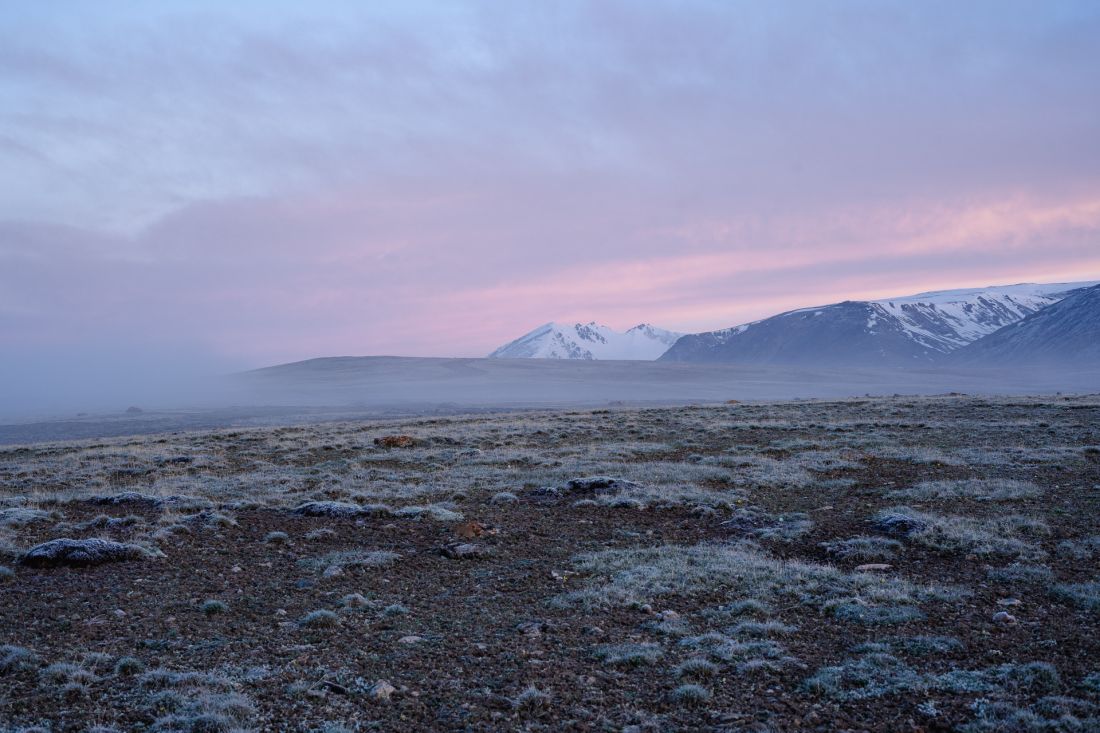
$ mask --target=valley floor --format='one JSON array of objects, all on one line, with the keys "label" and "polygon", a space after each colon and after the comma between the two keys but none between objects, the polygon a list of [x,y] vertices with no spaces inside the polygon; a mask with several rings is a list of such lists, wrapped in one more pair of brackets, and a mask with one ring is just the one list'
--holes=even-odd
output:
[{"label": "valley floor", "polygon": [[[199,431],[0,448],[0,730],[329,731],[359,730],[1083,731],[1100,726],[1100,396],[1036,398],[913,397],[641,409],[563,410]],[[56,538],[111,540],[67,559],[27,550]]]}]

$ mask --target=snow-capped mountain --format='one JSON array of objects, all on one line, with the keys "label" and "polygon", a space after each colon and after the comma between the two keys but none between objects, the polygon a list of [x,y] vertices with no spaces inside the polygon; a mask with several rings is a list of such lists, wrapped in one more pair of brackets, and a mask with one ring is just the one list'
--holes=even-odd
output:
[{"label": "snow-capped mountain", "polygon": [[571,325],[548,323],[501,347],[490,354],[488,358],[530,358],[608,360],[656,360],[682,335],[643,323],[620,333],[606,326],[591,322],[586,324],[579,323]]},{"label": "snow-capped mountain", "polygon": [[948,353],[1056,303],[1072,291],[1097,284],[1093,282],[1074,283],[1025,284],[958,290],[937,291],[874,301],[848,301],[825,306],[800,309],[729,329],[681,337],[661,358],[672,361],[731,362],[846,366],[853,365],[910,365],[935,362]]},{"label": "snow-capped mountain", "polygon": [[1059,365],[1100,366],[1100,285],[1074,291],[1060,301],[1049,306],[953,352],[948,358],[949,362],[964,365]]}]

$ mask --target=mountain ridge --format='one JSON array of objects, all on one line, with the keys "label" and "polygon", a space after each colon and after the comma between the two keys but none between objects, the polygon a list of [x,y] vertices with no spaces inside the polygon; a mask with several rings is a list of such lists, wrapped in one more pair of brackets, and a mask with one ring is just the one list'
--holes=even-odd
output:
[{"label": "mountain ridge", "polygon": [[1100,284],[1075,290],[1059,301],[949,354],[947,360],[950,364],[969,365],[1012,364],[1033,366],[1042,365],[1100,365]]},{"label": "mountain ridge", "polygon": [[886,366],[931,365],[951,352],[1056,303],[1072,291],[1098,284],[1091,281],[1070,283],[1021,284],[926,292],[907,296],[861,301],[848,300],[828,305],[796,309],[735,327],[683,336],[660,359],[667,361],[740,362],[762,364],[882,365]]},{"label": "mountain ridge", "polygon": [[599,360],[655,360],[669,348],[682,334],[642,323],[621,333],[593,321],[588,323],[562,324],[552,322],[544,324],[490,353],[487,358],[531,358]]}]

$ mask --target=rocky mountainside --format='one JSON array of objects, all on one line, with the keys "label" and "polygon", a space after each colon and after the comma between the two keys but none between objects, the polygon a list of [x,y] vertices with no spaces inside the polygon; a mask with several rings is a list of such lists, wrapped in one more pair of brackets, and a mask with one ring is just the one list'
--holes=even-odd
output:
[{"label": "rocky mountainside", "polygon": [[1069,365],[1092,366],[1100,365],[1100,285],[1075,291],[1060,301],[1007,326],[956,351],[947,358],[949,362],[962,365],[1001,366],[1008,364],[1031,365]]},{"label": "rocky mountainside", "polygon": [[875,301],[850,301],[787,312],[763,320],[727,329],[681,337],[661,358],[668,361],[729,362],[826,366],[898,366],[930,364],[941,360],[947,354],[1044,309],[1082,287],[1097,285],[1091,283],[1025,284],[961,290],[938,291]]}]

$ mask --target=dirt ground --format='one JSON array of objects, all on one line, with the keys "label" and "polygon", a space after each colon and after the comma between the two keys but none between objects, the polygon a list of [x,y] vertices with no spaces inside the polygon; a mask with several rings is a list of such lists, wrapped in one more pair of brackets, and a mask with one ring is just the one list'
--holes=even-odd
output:
[{"label": "dirt ground", "polygon": [[[0,730],[364,731],[369,730],[783,731],[1100,730],[1100,397],[991,400],[947,396],[633,410],[568,411],[186,433],[9,447],[0,451],[0,565]],[[26,549],[58,537],[110,539],[142,548],[142,558],[96,565],[31,567],[23,560]],[[870,537],[871,554],[845,555],[835,542]],[[353,516],[308,516],[294,509],[309,501],[340,503],[317,508]],[[695,558],[733,548],[730,562],[700,570]],[[392,435],[412,436],[395,448],[373,440]],[[892,528],[883,518],[901,515],[911,524]],[[607,476],[593,488],[570,480]]]}]

